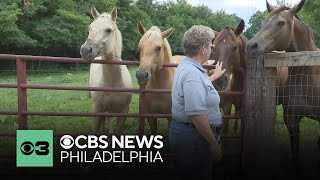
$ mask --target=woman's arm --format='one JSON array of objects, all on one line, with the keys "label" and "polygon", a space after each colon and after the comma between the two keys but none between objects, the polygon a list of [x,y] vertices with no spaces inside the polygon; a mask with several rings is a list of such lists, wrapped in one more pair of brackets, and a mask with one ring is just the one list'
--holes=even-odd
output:
[{"label": "woman's arm", "polygon": [[209,144],[218,144],[218,142],[213,133],[208,121],[208,117],[205,115],[194,115],[190,117],[192,117],[192,121],[196,128],[202,136],[206,139]]},{"label": "woman's arm", "polygon": [[192,121],[196,128],[203,138],[205,138],[208,143],[209,143],[211,152],[213,153],[214,160],[215,162],[219,162],[220,161],[222,156],[221,149],[221,148],[218,142],[213,133],[212,129],[211,129],[208,121],[208,117],[205,115],[194,115],[190,118],[192,118]]}]

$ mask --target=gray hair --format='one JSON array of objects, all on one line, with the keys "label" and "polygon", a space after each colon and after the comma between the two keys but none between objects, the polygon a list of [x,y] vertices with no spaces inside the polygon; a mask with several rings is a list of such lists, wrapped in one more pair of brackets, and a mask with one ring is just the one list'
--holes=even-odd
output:
[{"label": "gray hair", "polygon": [[185,55],[188,56],[192,57],[198,55],[201,47],[205,45],[209,45],[207,43],[213,40],[214,37],[215,39],[215,34],[213,30],[209,27],[201,25],[193,25],[189,30],[184,33],[183,42],[183,47]]}]

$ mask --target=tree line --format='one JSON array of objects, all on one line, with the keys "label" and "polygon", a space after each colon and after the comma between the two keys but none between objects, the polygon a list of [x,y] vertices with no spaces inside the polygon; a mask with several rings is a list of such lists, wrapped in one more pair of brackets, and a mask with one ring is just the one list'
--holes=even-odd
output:
[{"label": "tree line", "polygon": [[[170,0],[166,1],[148,0],[1,0],[0,5],[0,53],[5,54],[17,54],[68,57],[80,57],[79,51],[80,47],[87,37],[88,30],[88,26],[92,20],[90,10],[93,5],[100,12],[110,12],[115,5],[118,10],[117,24],[123,36],[123,48],[122,59],[127,60],[138,60],[139,58],[137,46],[140,38],[137,28],[137,22],[141,21],[148,30],[153,25],[157,26],[162,30],[173,27],[174,31],[168,39],[172,49],[173,54],[183,54],[183,52],[181,44],[183,33],[193,25],[199,24],[211,27],[214,30],[218,31],[226,26],[235,27],[240,22],[240,18],[235,14],[228,14],[223,9],[214,12],[204,5],[194,7],[185,0]],[[311,1],[307,1],[301,12],[301,19],[317,32],[320,28],[318,21],[320,0],[315,0]],[[262,21],[268,12],[257,11],[250,19],[248,27],[244,33],[249,40],[259,30]],[[285,0],[279,0],[278,5],[285,4]],[[317,37],[317,45],[320,42]]]},{"label": "tree line", "polygon": [[217,12],[212,12],[208,7],[204,6],[193,7],[186,0],[168,1],[160,2],[152,0],[1,0],[0,5],[0,43],[1,49],[0,53],[19,54],[56,56],[80,57],[79,51],[80,47],[87,37],[88,30],[88,26],[92,20],[90,11],[92,4],[100,12],[110,12],[115,5],[118,10],[117,24],[123,36],[123,55],[122,59],[133,60],[138,60],[137,48],[140,37],[137,28],[137,22],[141,21],[147,29],[156,24],[162,30],[173,27],[174,31],[168,39],[174,54],[183,54],[181,44],[183,33],[193,25],[200,24],[208,26],[215,30],[220,29],[225,26],[236,26],[240,18],[233,14],[231,15],[222,10]]}]

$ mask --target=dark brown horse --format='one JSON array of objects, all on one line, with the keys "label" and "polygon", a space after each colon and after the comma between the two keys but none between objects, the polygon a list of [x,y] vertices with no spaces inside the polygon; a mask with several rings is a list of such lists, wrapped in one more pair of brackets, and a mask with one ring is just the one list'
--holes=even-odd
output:
[{"label": "dark brown horse", "polygon": [[[215,86],[218,90],[241,91],[243,90],[244,80],[244,74],[238,68],[246,69],[246,58],[245,47],[248,39],[241,34],[244,28],[244,22],[242,19],[235,30],[229,27],[224,27],[221,31],[216,33],[215,39],[213,43],[215,46],[214,50],[212,53],[213,57],[209,59],[215,59],[216,62],[223,62],[222,69],[226,69],[225,73],[215,83],[214,81]],[[230,115],[231,113],[232,105],[236,106],[234,111],[239,112],[242,104],[242,96],[221,96],[220,106],[223,110],[224,115]],[[223,132],[228,133],[229,124],[229,120],[223,120]],[[237,127],[237,120],[235,120],[235,131]]]},{"label": "dark brown horse", "polygon": [[[300,3],[291,8],[285,6],[277,8],[272,7],[267,1],[266,3],[269,14],[263,22],[260,30],[247,44],[246,50],[248,55],[255,57],[270,52],[274,50],[279,51],[295,52],[296,51],[317,51],[318,49],[314,42],[313,30],[299,20],[298,16],[296,15],[303,6],[306,0],[301,0]],[[297,160],[299,153],[299,135],[300,131],[299,124],[302,118],[306,117],[319,120],[320,112],[320,99],[318,98],[320,94],[320,67],[314,66],[308,67],[288,67],[288,75],[286,79],[284,87],[281,91],[284,94],[277,94],[283,98],[279,98],[284,110],[283,113],[284,121],[290,134],[292,155],[293,155],[293,159]]]}]

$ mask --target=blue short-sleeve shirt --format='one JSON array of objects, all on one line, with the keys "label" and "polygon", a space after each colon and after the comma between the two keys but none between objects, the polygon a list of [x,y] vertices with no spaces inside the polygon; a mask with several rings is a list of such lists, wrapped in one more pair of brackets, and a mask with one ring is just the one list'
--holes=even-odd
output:
[{"label": "blue short-sleeve shirt", "polygon": [[221,120],[222,118],[219,106],[220,101],[220,97],[209,78],[207,72],[201,65],[201,64],[187,57],[186,57],[177,67],[173,83],[171,97],[172,95],[172,115],[174,119],[181,122],[192,123],[191,116],[194,115],[199,115],[203,114],[208,116],[209,122],[212,125],[217,125],[221,124]]}]

